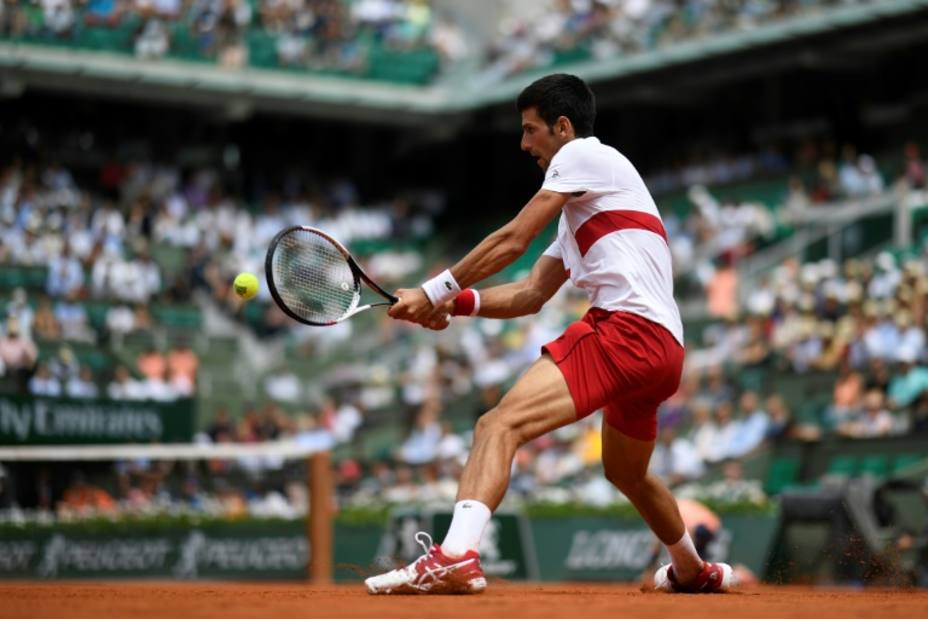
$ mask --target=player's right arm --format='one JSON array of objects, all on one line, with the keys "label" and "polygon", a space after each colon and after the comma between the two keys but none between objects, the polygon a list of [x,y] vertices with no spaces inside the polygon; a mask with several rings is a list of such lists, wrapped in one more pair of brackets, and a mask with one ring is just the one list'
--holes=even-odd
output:
[{"label": "player's right arm", "polygon": [[480,317],[506,319],[537,313],[546,302],[557,292],[567,279],[567,275],[562,260],[548,255],[542,255],[535,263],[529,275],[521,280],[480,290],[480,306],[478,314]]}]

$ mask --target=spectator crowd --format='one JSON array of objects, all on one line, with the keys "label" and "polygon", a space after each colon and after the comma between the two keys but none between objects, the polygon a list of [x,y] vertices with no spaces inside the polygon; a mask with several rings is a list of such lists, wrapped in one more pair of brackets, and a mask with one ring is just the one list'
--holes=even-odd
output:
[{"label": "spectator crowd", "polygon": [[51,38],[86,47],[132,52],[141,60],[156,60],[171,54],[180,58],[211,59],[226,68],[242,68],[250,63],[267,66],[266,50],[279,66],[362,73],[368,64],[372,46],[394,51],[426,49],[449,61],[459,59],[467,50],[460,28],[444,16],[436,16],[429,0],[298,0],[294,2],[280,2],[276,0],[138,0],[49,0],[38,3],[12,0],[0,4],[0,35],[15,38]]},{"label": "spectator crowd", "polygon": [[[363,73],[373,45],[390,50],[431,50],[450,67],[473,55],[483,56],[480,81],[492,83],[522,72],[588,58],[604,60],[661,48],[679,41],[744,30],[769,22],[851,3],[865,3],[877,0],[731,0],[723,3],[704,0],[546,0],[527,10],[526,2],[503,8],[497,31],[482,37],[457,21],[457,15],[445,15],[428,0],[302,0],[287,2],[275,0],[136,0],[45,0],[40,3],[12,0],[0,4],[0,34],[13,37],[48,37],[74,41],[77,45],[134,52],[140,59],[153,60],[169,55],[215,60],[223,67],[266,66],[268,48],[278,66]],[[127,29],[129,37],[112,42],[83,32]],[[468,40],[487,39],[483,47],[475,50]]]},{"label": "spectator crowd", "polygon": [[[62,164],[13,161],[0,166],[0,267],[44,268],[41,287],[17,288],[3,298],[5,317],[0,349],[3,373],[19,393],[86,398],[167,400],[194,395],[200,361],[189,340],[172,337],[170,347],[154,345],[116,363],[111,374],[99,375],[78,359],[80,349],[117,346],[123,338],[158,330],[155,305],[200,302],[238,311],[241,303],[230,294],[229,281],[237,270],[259,271],[269,239],[282,228],[293,223],[315,223],[346,242],[393,241],[428,236],[442,198],[429,194],[364,207],[352,182],[334,179],[317,192],[296,177],[249,208],[241,194],[225,189],[218,168],[187,169],[145,161],[104,164],[96,182],[79,182]],[[925,330],[928,313],[928,262],[923,252],[901,257],[884,252],[875,258],[803,263],[788,259],[739,301],[688,350],[689,366],[678,393],[660,409],[661,430],[652,470],[685,493],[713,467],[723,467],[725,479],[699,491],[750,500],[763,497],[757,482],[742,479],[740,462],[767,443],[835,436],[861,438],[903,435],[928,429],[928,353]],[[405,502],[447,497],[456,483],[470,438],[462,429],[495,404],[504,388],[537,356],[539,348],[587,309],[584,295],[566,286],[535,316],[512,321],[456,320],[447,331],[423,337],[419,329],[370,312],[369,336],[354,344],[351,361],[326,368],[326,390],[340,395],[320,400],[316,410],[288,415],[275,406],[217,416],[201,440],[254,442],[287,438],[327,447],[354,444],[358,433],[385,424],[373,411],[409,417],[409,433],[372,461],[351,455],[338,464],[338,483],[343,503]],[[180,500],[195,505],[229,505],[238,510],[293,509],[306,503],[281,462],[246,459],[206,464],[205,472],[163,463],[122,463],[108,502],[82,478],[74,479],[75,497],[89,497],[110,509],[146,509]],[[518,452],[513,471],[514,498],[607,504],[619,498],[599,474],[598,416],[535,441]],[[744,244],[762,217],[740,219],[705,195],[693,195],[698,207],[682,229],[692,230],[703,219],[702,239],[733,238]],[[776,388],[781,378],[807,374],[825,375],[832,395],[811,417],[798,409],[803,403]],[[845,149],[837,183],[824,200],[854,197],[886,187],[866,180],[867,168],[853,149]],[[299,407],[308,401],[288,356],[264,384],[271,399]],[[374,276],[387,282],[422,271],[415,252],[386,251],[365,265]],[[351,339],[353,327],[347,323],[332,329],[299,331],[297,354],[325,358],[327,343]],[[905,146],[901,180],[914,189],[924,188],[926,171],[916,144]],[[236,490],[235,474],[254,480],[281,470],[273,489],[258,483],[253,491]],[[291,331],[275,314],[265,297],[264,334]],[[180,268],[155,259],[165,247],[180,252]],[[729,229],[735,220],[752,222],[741,237]],[[54,497],[44,507],[81,503]],[[828,161],[831,150],[825,149],[807,161]],[[94,303],[104,306],[100,319],[90,320]],[[797,176],[809,171],[799,162]]]},{"label": "spectator crowd", "polygon": [[706,0],[545,0],[528,12],[524,4],[517,5],[511,14],[499,21],[499,30],[486,51],[485,80],[496,81],[528,70],[539,70],[569,60],[591,59],[608,60],[669,46],[684,40],[693,40],[729,32],[744,31],[763,24],[850,3],[863,4],[877,0],[732,0],[721,2]]}]

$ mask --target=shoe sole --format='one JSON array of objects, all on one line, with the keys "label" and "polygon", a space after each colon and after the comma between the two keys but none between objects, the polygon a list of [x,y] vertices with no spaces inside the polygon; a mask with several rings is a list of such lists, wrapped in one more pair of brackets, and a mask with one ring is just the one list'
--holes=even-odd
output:
[{"label": "shoe sole", "polygon": [[486,579],[482,577],[478,577],[470,580],[466,583],[466,588],[457,588],[453,590],[421,590],[405,584],[390,589],[378,590],[376,586],[369,582],[365,581],[365,585],[369,594],[374,595],[387,595],[394,594],[398,595],[411,594],[431,594],[435,595],[472,594],[478,594],[483,592],[486,588],[487,584]]},{"label": "shoe sole", "polygon": [[719,563],[722,569],[722,582],[718,588],[711,591],[680,591],[674,588],[667,575],[668,566],[661,567],[655,574],[655,590],[670,593],[695,593],[699,594],[710,593],[726,593],[731,591],[736,584],[731,566],[726,563]]}]

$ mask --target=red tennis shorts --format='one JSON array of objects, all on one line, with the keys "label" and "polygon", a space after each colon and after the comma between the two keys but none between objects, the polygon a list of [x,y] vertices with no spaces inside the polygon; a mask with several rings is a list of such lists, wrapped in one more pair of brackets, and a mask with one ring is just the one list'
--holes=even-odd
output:
[{"label": "red tennis shorts", "polygon": [[571,324],[560,337],[542,347],[542,351],[550,356],[563,374],[574,402],[578,420],[603,407],[606,423],[631,438],[647,441],[655,440],[657,432],[657,407],[674,393],[680,384],[685,350],[666,328],[641,316],[626,312],[612,312],[598,308],[591,308],[582,319]]}]

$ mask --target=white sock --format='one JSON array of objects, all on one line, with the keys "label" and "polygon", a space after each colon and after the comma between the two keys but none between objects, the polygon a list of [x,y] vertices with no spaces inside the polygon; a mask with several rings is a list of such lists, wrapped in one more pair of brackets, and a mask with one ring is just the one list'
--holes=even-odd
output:
[{"label": "white sock", "polygon": [[492,515],[491,510],[484,504],[475,500],[462,500],[455,504],[452,521],[447,534],[441,545],[442,552],[447,556],[453,558],[461,557],[470,550],[477,550],[483,532]]},{"label": "white sock", "polygon": [[703,566],[703,562],[696,550],[692,540],[688,532],[686,530],[679,541],[673,544],[666,546],[670,554],[674,573],[682,582],[686,582],[698,575]]}]

